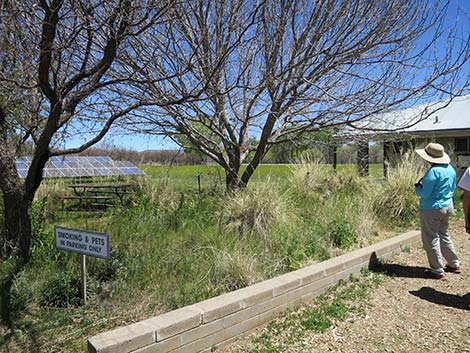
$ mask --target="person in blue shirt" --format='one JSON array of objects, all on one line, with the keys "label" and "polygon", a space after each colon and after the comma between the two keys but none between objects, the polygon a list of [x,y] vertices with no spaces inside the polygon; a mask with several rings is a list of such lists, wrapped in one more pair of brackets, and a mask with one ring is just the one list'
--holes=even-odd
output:
[{"label": "person in blue shirt", "polygon": [[[453,197],[456,186],[456,173],[454,169],[450,164],[450,159],[443,146],[436,143],[430,143],[423,149],[417,149],[416,152],[419,156],[431,164],[430,168],[426,172],[422,179],[415,184],[415,190],[420,200],[419,204],[422,242],[428,258],[430,269],[427,273],[430,277],[441,280],[445,280],[445,272],[461,273],[460,262],[457,256],[453,242],[448,232],[449,218],[454,213],[453,204]],[[447,263],[445,268],[443,264],[443,257]]]}]

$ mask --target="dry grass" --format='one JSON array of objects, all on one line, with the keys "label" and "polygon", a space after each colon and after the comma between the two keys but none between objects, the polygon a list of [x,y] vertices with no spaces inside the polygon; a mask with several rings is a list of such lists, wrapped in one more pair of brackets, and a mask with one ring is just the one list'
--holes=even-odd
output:
[{"label": "dry grass", "polygon": [[262,184],[257,184],[242,190],[233,193],[223,200],[221,204],[218,216],[221,228],[226,232],[237,232],[240,234],[248,234],[254,232],[267,236],[270,231],[276,228],[287,224],[291,222],[296,218],[295,211],[288,198],[283,195],[278,185],[269,180]]},{"label": "dry grass", "polygon": [[414,186],[418,179],[424,175],[427,165],[412,151],[403,155],[401,160],[397,166],[389,169],[389,177],[373,196],[373,204],[375,213],[382,219],[387,219],[394,222],[398,219],[402,221],[408,221],[416,217],[418,209],[418,199],[415,193]]},{"label": "dry grass", "polygon": [[303,196],[311,197],[318,193],[325,188],[325,184],[327,184],[328,179],[331,178],[332,174],[322,162],[322,160],[313,155],[306,153],[296,160],[294,164],[290,165],[291,173],[289,180],[293,191]]},{"label": "dry grass", "polygon": [[[343,298],[344,291],[330,291],[322,301],[314,301],[308,306],[292,312],[285,313],[267,325],[256,330],[247,336],[228,346],[220,349],[224,353],[249,353],[256,352],[289,353],[326,352],[393,352],[442,353],[453,352],[457,353],[470,352],[470,323],[468,316],[470,305],[468,290],[469,272],[465,270],[461,275],[449,274],[446,283],[420,277],[420,268],[427,267],[426,255],[422,247],[413,247],[409,250],[396,255],[386,262],[395,267],[397,272],[389,277],[383,274],[372,274],[375,279],[364,287],[366,295],[350,296],[350,309],[344,318],[332,320],[333,324],[324,330],[300,327],[298,318],[303,318],[306,311],[312,311],[326,302]],[[469,236],[464,231],[463,220],[452,221],[451,230],[460,259],[466,264],[470,260],[470,249],[467,245]],[[414,278],[410,273],[418,273]],[[467,309],[463,308],[466,302]]]},{"label": "dry grass", "polygon": [[157,205],[164,209],[173,210],[177,209],[181,197],[174,184],[170,183],[168,178],[145,177],[147,178],[139,178],[135,180],[135,186],[136,190],[152,204]]}]

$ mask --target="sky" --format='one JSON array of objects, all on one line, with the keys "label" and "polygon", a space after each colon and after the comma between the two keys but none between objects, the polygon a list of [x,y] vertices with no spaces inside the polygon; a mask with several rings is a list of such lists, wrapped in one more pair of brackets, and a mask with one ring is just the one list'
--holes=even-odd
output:
[{"label": "sky", "polygon": [[[151,150],[178,149],[179,147],[171,139],[158,136],[145,135],[141,134],[129,134],[119,135],[115,133],[109,134],[99,143],[94,147],[110,147],[110,146],[129,149],[138,151]],[[461,19],[463,24],[464,23],[468,24],[468,18],[470,15],[470,0],[450,0],[450,7],[447,15],[449,25],[454,24],[460,14],[461,17],[468,17]],[[67,140],[66,147],[75,147],[83,142],[78,138],[72,138]],[[440,0],[443,2],[446,0]]]}]

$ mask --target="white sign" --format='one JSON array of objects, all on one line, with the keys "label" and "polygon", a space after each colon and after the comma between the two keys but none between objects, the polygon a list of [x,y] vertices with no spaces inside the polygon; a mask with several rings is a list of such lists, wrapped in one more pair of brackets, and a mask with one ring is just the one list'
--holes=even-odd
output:
[{"label": "white sign", "polygon": [[108,235],[101,233],[68,228],[57,226],[55,226],[55,244],[57,249],[75,252],[90,256],[108,259],[110,258],[110,247]]}]

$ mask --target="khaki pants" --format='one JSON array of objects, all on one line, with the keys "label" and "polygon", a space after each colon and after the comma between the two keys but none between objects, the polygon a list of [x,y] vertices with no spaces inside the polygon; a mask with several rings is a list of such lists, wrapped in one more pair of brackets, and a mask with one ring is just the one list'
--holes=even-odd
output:
[{"label": "khaki pants", "polygon": [[453,206],[449,204],[449,206],[439,209],[420,210],[421,233],[423,245],[427,255],[431,271],[436,274],[440,275],[444,275],[444,266],[442,260],[442,256],[450,267],[459,267],[460,263],[456,254],[453,242],[448,233],[449,218],[453,213]]}]

